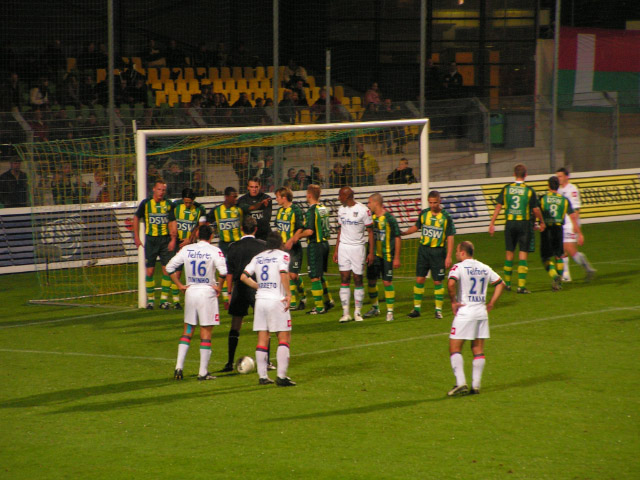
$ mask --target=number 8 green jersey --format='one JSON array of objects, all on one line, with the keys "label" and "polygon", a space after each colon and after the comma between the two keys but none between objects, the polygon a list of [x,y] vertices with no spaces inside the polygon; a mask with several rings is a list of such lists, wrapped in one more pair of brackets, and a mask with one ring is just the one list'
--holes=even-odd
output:
[{"label": "number 8 green jersey", "polygon": [[537,206],[537,198],[534,190],[523,182],[515,182],[505,186],[496,199],[496,203],[504,206],[505,210],[505,216],[507,221],[514,220],[530,220],[531,216],[531,210]]},{"label": "number 8 green jersey", "polygon": [[540,198],[540,208],[546,225],[563,225],[564,223],[565,215],[572,214],[574,211],[569,200],[558,193],[550,192]]}]

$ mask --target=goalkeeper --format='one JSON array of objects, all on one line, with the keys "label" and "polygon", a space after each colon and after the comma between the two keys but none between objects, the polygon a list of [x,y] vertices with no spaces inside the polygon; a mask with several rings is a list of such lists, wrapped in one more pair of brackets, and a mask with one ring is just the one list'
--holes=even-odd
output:
[{"label": "goalkeeper", "polygon": [[[165,266],[175,254],[177,238],[177,225],[174,212],[174,204],[169,200],[165,198],[167,186],[163,179],[157,179],[152,190],[152,196],[142,201],[134,216],[133,229],[136,247],[144,246],[145,250],[147,309],[153,310],[155,301],[155,287],[154,274],[156,261],[159,256],[163,271],[160,309],[169,309],[170,305],[168,301],[169,290],[172,290],[174,301],[174,307],[179,308],[179,291],[176,285],[172,283]],[[143,219],[145,227],[145,244],[142,243],[139,232],[139,223]]]}]

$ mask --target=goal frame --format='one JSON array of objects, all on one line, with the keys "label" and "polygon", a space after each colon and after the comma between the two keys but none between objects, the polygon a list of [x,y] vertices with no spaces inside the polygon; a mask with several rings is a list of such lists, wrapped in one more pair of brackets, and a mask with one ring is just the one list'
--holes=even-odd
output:
[{"label": "goal frame", "polygon": [[[193,128],[177,129],[135,129],[135,147],[137,175],[136,174],[138,203],[147,198],[147,139],[153,138],[177,136],[209,136],[247,133],[264,134],[273,133],[362,129],[416,126],[419,128],[419,149],[420,163],[421,197],[422,209],[426,208],[429,182],[429,147],[428,142],[429,118],[416,119],[364,122],[264,126],[248,127]],[[139,246],[138,251],[138,308],[145,308],[147,301],[145,283],[146,271],[144,251],[144,246]],[[141,239],[144,244],[145,234],[144,223],[140,222],[140,224],[132,226],[139,229]]]}]

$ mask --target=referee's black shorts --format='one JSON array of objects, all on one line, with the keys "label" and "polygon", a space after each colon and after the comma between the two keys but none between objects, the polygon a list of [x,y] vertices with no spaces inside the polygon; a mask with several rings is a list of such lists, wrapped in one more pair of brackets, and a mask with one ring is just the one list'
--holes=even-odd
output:
[{"label": "referee's black shorts", "polygon": [[242,317],[247,316],[250,305],[253,309],[255,305],[255,290],[248,286],[242,282],[237,282],[234,286],[231,297],[228,311],[231,316]]}]

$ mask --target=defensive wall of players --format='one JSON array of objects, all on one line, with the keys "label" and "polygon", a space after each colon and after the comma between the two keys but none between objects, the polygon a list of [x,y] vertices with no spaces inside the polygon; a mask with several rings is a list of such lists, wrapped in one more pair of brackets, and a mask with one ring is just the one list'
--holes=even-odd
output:
[{"label": "defensive wall of players", "polygon": [[[82,205],[5,209],[0,214],[0,274],[36,271],[36,262],[47,263],[47,268],[65,268],[137,262],[137,254],[132,232],[132,218],[139,201]],[[581,222],[585,224],[640,219],[640,169],[573,173],[570,180],[580,188],[582,200]],[[503,185],[512,181],[512,177],[431,183],[428,188],[441,191],[443,205],[453,216],[458,234],[486,232],[495,206],[494,200]],[[355,199],[366,204],[367,197],[376,191],[384,196],[386,209],[397,218],[401,230],[407,229],[415,220],[421,208],[420,184],[406,185],[386,185],[354,188]],[[338,189],[325,189],[320,200],[331,211],[332,244],[337,231]],[[526,181],[539,193],[546,192],[548,175],[532,175]],[[208,209],[223,201],[223,197],[204,197],[196,199]],[[294,192],[294,199],[305,211],[307,207],[304,191]],[[503,218],[497,222],[497,230],[503,229]]]}]

